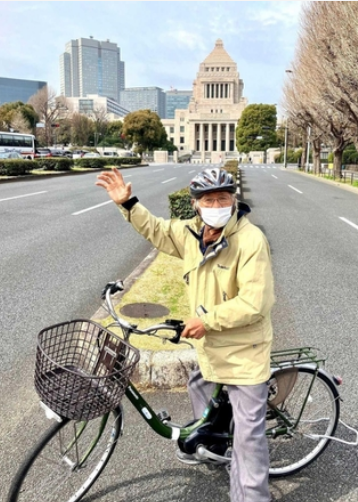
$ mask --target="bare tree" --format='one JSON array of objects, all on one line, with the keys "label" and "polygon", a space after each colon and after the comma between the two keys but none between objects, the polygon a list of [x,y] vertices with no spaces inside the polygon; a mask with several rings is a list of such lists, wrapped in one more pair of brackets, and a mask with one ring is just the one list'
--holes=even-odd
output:
[{"label": "bare tree", "polygon": [[74,113],[72,116],[72,130],[71,139],[72,143],[76,144],[81,146],[89,144],[89,138],[92,132],[92,126],[93,128],[92,122],[87,116],[79,113]]},{"label": "bare tree", "polygon": [[[358,22],[358,9],[354,2],[307,2],[303,7],[301,19],[301,27],[293,65],[292,79],[285,90],[285,101],[291,109],[291,113],[301,118],[309,126],[316,136],[311,142],[315,152],[322,141],[332,144],[334,156],[334,169],[337,176],[341,173],[342,156],[344,148],[358,137],[358,87],[357,70],[351,65],[347,65],[343,54],[351,55],[354,46],[348,39],[352,36],[345,23],[348,17]],[[358,31],[355,26],[354,31],[357,36],[358,44]],[[350,24],[355,24],[351,19]]]},{"label": "bare tree", "polygon": [[51,88],[45,86],[39,90],[36,94],[30,97],[28,103],[32,105],[38,115],[40,120],[44,124],[43,133],[43,138],[47,145],[51,145],[53,142],[53,133],[52,128],[61,117],[62,110],[67,109],[66,101],[64,96],[56,97],[56,92]]},{"label": "bare tree", "polygon": [[11,127],[14,131],[22,133],[32,133],[32,129],[30,126],[28,121],[24,118],[23,114],[20,110],[16,110],[13,115],[12,118],[11,123]]}]

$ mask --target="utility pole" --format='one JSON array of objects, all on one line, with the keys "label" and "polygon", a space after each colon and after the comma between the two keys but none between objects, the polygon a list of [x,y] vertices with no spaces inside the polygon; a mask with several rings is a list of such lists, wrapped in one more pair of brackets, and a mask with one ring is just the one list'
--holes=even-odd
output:
[{"label": "utility pole", "polygon": [[284,168],[287,168],[287,156],[288,138],[288,133],[287,120],[286,118],[285,127],[284,144]]},{"label": "utility pole", "polygon": [[306,171],[309,172],[309,164],[310,146],[310,142],[311,128],[309,125],[308,130],[307,147],[307,152],[306,167]]}]

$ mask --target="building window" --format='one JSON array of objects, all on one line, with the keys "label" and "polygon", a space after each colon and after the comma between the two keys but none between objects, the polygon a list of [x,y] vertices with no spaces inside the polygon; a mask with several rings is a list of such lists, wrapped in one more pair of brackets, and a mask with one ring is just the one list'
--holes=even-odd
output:
[{"label": "building window", "polygon": [[180,138],[180,143],[183,144],[184,144],[185,140],[185,139],[182,135]]},{"label": "building window", "polygon": [[180,131],[181,133],[185,132],[185,126],[180,126]]},{"label": "building window", "polygon": [[174,127],[170,127],[170,133],[173,134],[174,134]]}]

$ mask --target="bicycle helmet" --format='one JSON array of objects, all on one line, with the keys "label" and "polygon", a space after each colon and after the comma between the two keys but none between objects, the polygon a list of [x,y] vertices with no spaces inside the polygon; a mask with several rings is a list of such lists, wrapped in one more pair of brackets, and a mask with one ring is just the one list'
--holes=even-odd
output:
[{"label": "bicycle helmet", "polygon": [[221,191],[224,191],[232,193],[236,193],[237,187],[232,175],[227,172],[226,170],[218,168],[206,168],[192,179],[189,186],[190,194],[195,199],[199,198],[206,193]]}]

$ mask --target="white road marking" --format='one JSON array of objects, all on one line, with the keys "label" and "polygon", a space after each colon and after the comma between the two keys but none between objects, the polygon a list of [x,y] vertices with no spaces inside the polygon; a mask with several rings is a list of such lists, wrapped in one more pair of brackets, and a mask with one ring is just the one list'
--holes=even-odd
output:
[{"label": "white road marking", "polygon": [[343,217],[339,217],[339,219],[340,219],[351,226],[357,230],[358,230],[358,225],[355,224],[349,220]]},{"label": "white road marking", "polygon": [[162,184],[167,183],[176,179],[178,178],[175,177],[173,178],[171,178],[167,180],[161,182]]},{"label": "white road marking", "polygon": [[105,202],[85,209],[74,213],[71,214],[75,216],[76,216],[92,210],[103,206],[113,202],[112,200]]},{"label": "white road marking", "polygon": [[190,174],[196,172],[196,170],[191,170],[193,171],[189,171],[188,174]]},{"label": "white road marking", "polygon": [[159,172],[164,170],[164,168],[160,169],[153,170],[153,172]]},{"label": "white road marking", "polygon": [[294,187],[290,185],[288,185],[290,188],[301,194],[304,193],[300,191]]},{"label": "white road marking", "polygon": [[11,197],[10,198],[0,199],[0,202],[6,201],[13,200],[26,197],[37,195],[45,193],[47,193],[47,191],[43,191],[39,192],[33,193],[17,196]]},{"label": "white road marking", "polygon": [[273,175],[271,175],[273,178],[278,179],[277,176]]}]

